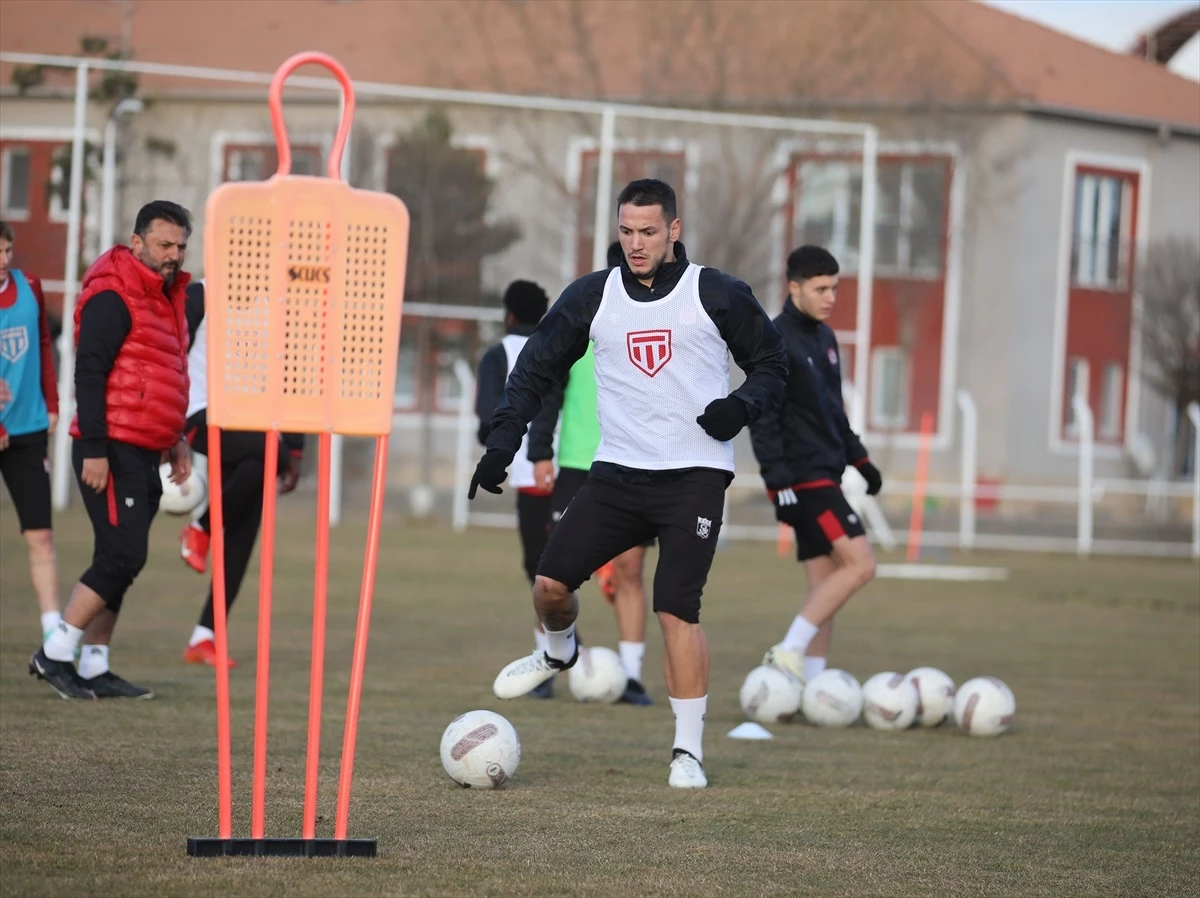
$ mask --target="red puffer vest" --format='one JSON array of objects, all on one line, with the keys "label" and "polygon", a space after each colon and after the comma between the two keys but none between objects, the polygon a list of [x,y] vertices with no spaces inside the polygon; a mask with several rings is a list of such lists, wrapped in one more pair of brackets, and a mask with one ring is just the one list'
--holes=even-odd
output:
[{"label": "red puffer vest", "polygon": [[[191,276],[179,271],[167,294],[163,293],[163,278],[141,263],[127,247],[117,246],[100,256],[85,273],[74,315],[74,339],[78,346],[82,310],[91,298],[104,291],[115,291],[124,300],[133,323],[107,380],[106,401],[107,438],[153,450],[167,450],[183,438],[189,390],[187,367],[188,340],[185,313],[185,289]],[[70,427],[71,436],[80,438],[77,415]]]}]

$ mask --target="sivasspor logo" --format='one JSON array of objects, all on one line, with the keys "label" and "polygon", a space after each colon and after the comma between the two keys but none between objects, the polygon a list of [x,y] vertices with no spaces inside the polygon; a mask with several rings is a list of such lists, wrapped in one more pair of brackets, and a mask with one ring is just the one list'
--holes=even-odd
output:
[{"label": "sivasspor logo", "polygon": [[641,371],[651,377],[655,376],[672,358],[671,329],[654,329],[627,333],[627,347],[630,360]]},{"label": "sivasspor logo", "polygon": [[288,270],[288,276],[290,281],[297,281],[319,283],[329,283],[331,279],[330,270],[328,267],[311,266],[291,266]]},{"label": "sivasspor logo", "polygon": [[29,348],[29,340],[27,328],[23,325],[0,330],[0,357],[10,362],[15,363],[25,355]]}]

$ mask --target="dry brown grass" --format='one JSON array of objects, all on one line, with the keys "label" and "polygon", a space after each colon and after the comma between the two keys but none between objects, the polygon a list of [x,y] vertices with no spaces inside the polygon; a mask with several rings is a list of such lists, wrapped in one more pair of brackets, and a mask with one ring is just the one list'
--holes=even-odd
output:
[{"label": "dry brown grass", "polygon": [[[12,510],[0,510],[0,895],[98,895],[855,895],[1195,895],[1200,867],[1200,600],[1195,563],[984,555],[1014,570],[1009,583],[972,585],[878,581],[848,607],[839,623],[833,662],[860,677],[932,663],[961,681],[978,674],[1000,675],[1017,693],[1018,727],[999,740],[972,739],[947,730],[900,733],[782,726],[771,743],[737,743],[723,735],[741,719],[736,693],[742,677],[787,625],[803,582],[799,568],[764,545],[736,545],[719,554],[706,598],[705,619],[713,649],[706,763],[711,789],[682,795],[665,786],[672,725],[660,668],[660,640],[650,632],[646,684],[658,703],[650,709],[581,706],[570,700],[498,702],[489,692],[495,671],[529,646],[530,614],[511,532],[475,531],[465,536],[393,523],[385,531],[357,761],[350,835],[379,837],[377,860],[202,860],[185,857],[185,837],[216,833],[213,675],[178,660],[203,596],[203,585],[174,556],[176,520],[158,522],[150,565],[129,597],[114,649],[114,669],[159,691],[152,703],[65,703],[25,675],[26,660],[37,643],[37,623]],[[311,519],[292,504],[279,538],[267,820],[270,835],[298,835],[302,796],[311,592]],[[330,835],[364,529],[351,524],[335,531],[319,835]],[[442,774],[437,749],[442,728],[458,713],[481,706],[508,715],[521,734],[525,759],[511,786],[492,794],[458,789]],[[235,762],[235,830],[248,835],[255,600],[248,592],[233,614]],[[57,521],[64,580],[78,576],[91,550],[86,521],[75,511]],[[592,643],[616,645],[611,615],[586,586],[583,625]]]}]

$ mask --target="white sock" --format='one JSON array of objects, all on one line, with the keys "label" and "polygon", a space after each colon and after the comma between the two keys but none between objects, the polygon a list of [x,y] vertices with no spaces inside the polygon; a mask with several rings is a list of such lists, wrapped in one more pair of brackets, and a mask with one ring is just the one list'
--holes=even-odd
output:
[{"label": "white sock", "polygon": [[685,750],[699,761],[703,759],[702,741],[707,702],[707,695],[694,699],[682,699],[670,698],[670,703],[675,716],[675,738],[673,748]]},{"label": "white sock", "polygon": [[49,659],[57,661],[74,661],[76,650],[81,641],[84,631],[69,624],[64,620],[60,620],[56,627],[45,641],[43,647],[44,652]]},{"label": "white sock", "polygon": [[549,657],[562,662],[568,662],[576,653],[575,625],[571,624],[568,628],[562,631],[545,630],[545,636],[547,640],[547,647],[545,651]]},{"label": "white sock", "polygon": [[535,651],[544,652],[548,649],[548,640],[545,633],[542,629],[535,627],[534,629]]},{"label": "white sock", "polygon": [[194,629],[188,643],[188,647],[193,647],[204,641],[215,641],[215,635],[214,630],[198,625]]},{"label": "white sock", "polygon": [[55,628],[61,620],[61,614],[57,611],[42,612],[40,616],[42,632],[46,634]]},{"label": "white sock", "polygon": [[642,665],[645,649],[645,643],[620,641],[618,646],[621,662],[627,678],[640,683],[642,678]]},{"label": "white sock", "polygon": [[820,628],[798,615],[797,615],[790,626],[782,643],[785,649],[802,653],[806,651],[809,644]]},{"label": "white sock", "polygon": [[81,646],[81,653],[78,668],[79,676],[84,679],[90,679],[109,671],[109,645],[88,645]]},{"label": "white sock", "polygon": [[805,681],[809,682],[821,673],[826,669],[827,659],[824,657],[806,656],[804,659],[804,673]]}]

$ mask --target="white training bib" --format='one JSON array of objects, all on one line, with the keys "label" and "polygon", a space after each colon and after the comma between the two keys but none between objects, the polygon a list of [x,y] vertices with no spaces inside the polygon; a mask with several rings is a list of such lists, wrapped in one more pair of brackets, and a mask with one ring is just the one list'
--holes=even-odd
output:
[{"label": "white training bib", "polygon": [[187,418],[207,407],[207,379],[206,375],[207,363],[206,342],[207,316],[201,320],[188,353],[187,363],[190,382]]},{"label": "white training bib", "polygon": [[[529,437],[527,432],[523,438],[521,445],[509,469],[508,484],[516,489],[535,487],[537,484],[534,475],[534,464],[528,459]],[[510,376],[522,349],[529,337],[509,334],[501,340],[506,356],[507,367],[506,378]]]},{"label": "white training bib", "polygon": [[728,346],[699,299],[699,276],[703,266],[690,264],[675,287],[665,298],[646,302],[634,301],[625,290],[620,267],[610,271],[590,333],[594,344],[597,403],[601,440],[594,459],[637,469],[660,470],[700,467],[734,471],[733,443],[716,441],[695,422],[710,402],[729,394]]}]

